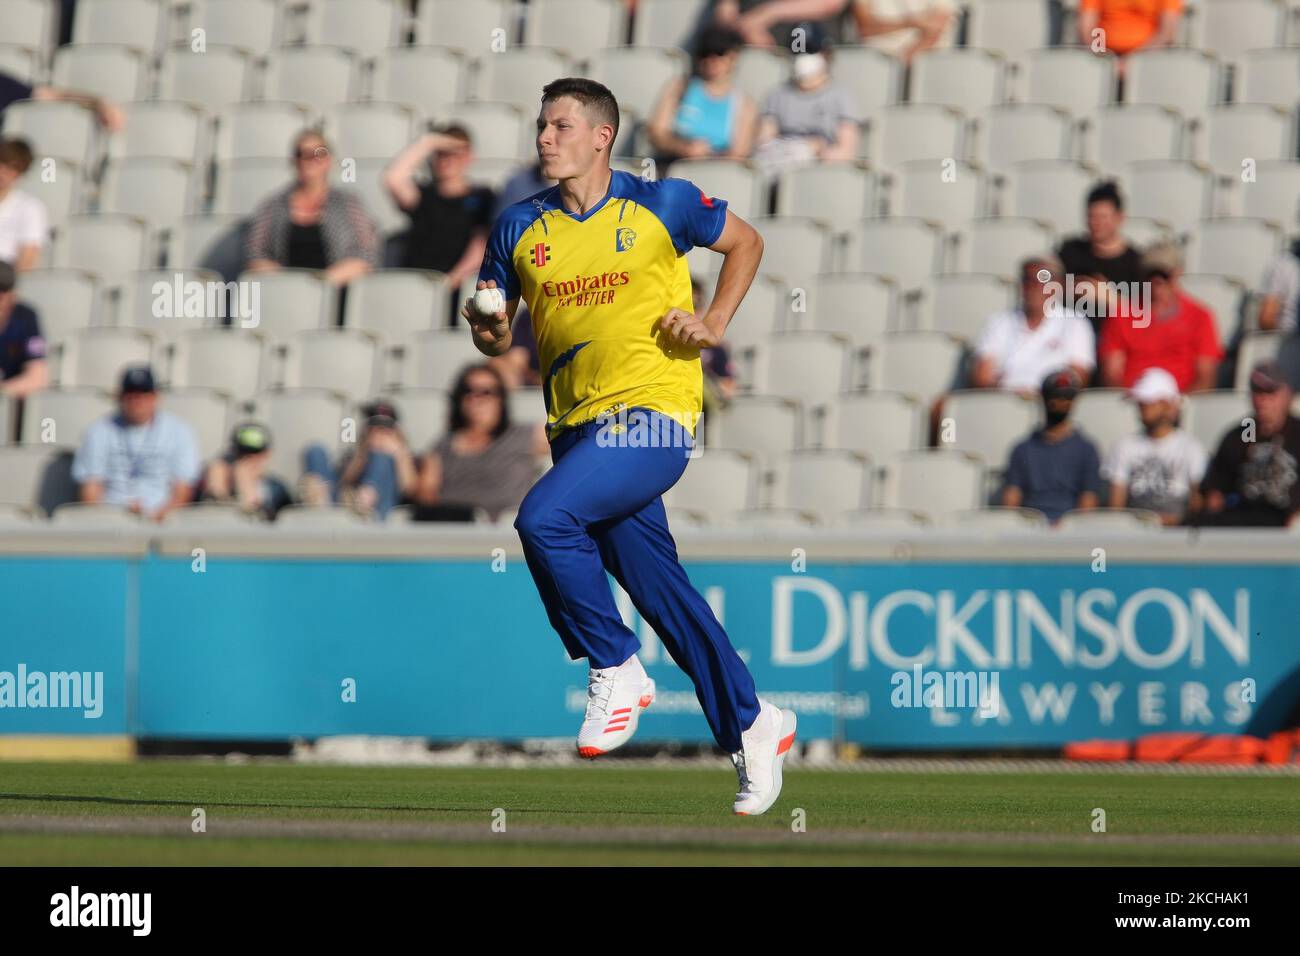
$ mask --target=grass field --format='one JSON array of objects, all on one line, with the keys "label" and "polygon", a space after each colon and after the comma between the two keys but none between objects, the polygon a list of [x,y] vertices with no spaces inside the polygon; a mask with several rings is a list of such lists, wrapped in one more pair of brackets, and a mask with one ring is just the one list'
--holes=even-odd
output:
[{"label": "grass field", "polygon": [[[782,800],[763,818],[735,818],[729,812],[735,777],[729,769],[661,768],[626,762],[546,768],[391,768],[168,760],[118,764],[0,763],[0,865],[753,864],[789,865],[1300,864],[1300,777],[1243,775],[1224,776],[1051,773],[838,772],[788,767]],[[1107,833],[1092,833],[1093,809],[1106,810]],[[195,807],[206,813],[206,833],[190,830]],[[807,826],[803,833],[791,829],[800,808]]]}]

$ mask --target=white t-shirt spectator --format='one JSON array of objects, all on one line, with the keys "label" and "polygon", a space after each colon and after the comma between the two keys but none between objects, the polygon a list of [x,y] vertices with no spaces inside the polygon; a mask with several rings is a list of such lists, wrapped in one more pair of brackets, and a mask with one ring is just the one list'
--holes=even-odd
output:
[{"label": "white t-shirt spectator", "polygon": [[1278,318],[1278,327],[1281,332],[1293,332],[1297,327],[1297,299],[1300,295],[1300,261],[1292,252],[1288,251],[1275,257],[1268,265],[1262,285],[1261,295],[1271,297],[1277,297],[1281,300]]},{"label": "white t-shirt spectator", "polygon": [[1066,310],[1049,310],[1035,329],[1030,329],[1023,311],[1016,309],[993,314],[987,321],[975,349],[977,357],[994,359],[1001,389],[1037,392],[1048,374],[1067,365],[1089,370],[1095,365],[1094,333],[1088,321]]},{"label": "white t-shirt spectator", "polygon": [[[939,41],[935,45],[935,50],[954,46],[960,21],[956,0],[871,0],[869,7],[872,14],[893,20],[909,15],[916,15],[931,11],[953,14]],[[867,38],[863,41],[865,45],[896,56],[901,54],[919,39],[919,32],[912,28]]]},{"label": "white t-shirt spectator", "polygon": [[1195,438],[1181,429],[1175,429],[1159,439],[1153,439],[1144,432],[1125,436],[1117,441],[1102,466],[1102,475],[1108,482],[1128,487],[1127,507],[1151,510],[1162,513],[1180,513],[1185,511],[1191,489],[1203,479],[1207,465],[1207,454]]},{"label": "white t-shirt spectator", "polygon": [[0,261],[15,263],[22,248],[32,245],[44,246],[48,240],[48,218],[45,206],[39,199],[15,188],[0,202]]}]

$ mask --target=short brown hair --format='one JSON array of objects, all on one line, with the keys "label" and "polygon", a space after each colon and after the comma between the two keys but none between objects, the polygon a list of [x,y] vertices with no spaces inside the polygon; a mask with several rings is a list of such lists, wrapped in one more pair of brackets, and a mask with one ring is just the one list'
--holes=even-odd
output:
[{"label": "short brown hair", "polygon": [[26,141],[18,138],[9,138],[0,141],[0,164],[15,169],[20,176],[25,173],[33,162],[33,152]]},{"label": "short brown hair", "polygon": [[613,93],[605,86],[597,81],[582,77],[567,77],[552,81],[542,89],[542,103],[557,99],[563,96],[569,96],[577,100],[593,119],[601,123],[607,123],[613,127],[614,133],[611,143],[617,138],[619,127],[619,108]]}]

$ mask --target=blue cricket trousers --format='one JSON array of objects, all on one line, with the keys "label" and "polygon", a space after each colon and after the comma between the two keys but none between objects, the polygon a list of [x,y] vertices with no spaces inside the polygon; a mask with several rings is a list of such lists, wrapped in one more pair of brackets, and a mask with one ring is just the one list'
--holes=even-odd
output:
[{"label": "blue cricket trousers", "polygon": [[691,440],[690,433],[659,413],[636,408],[627,415],[629,426],[646,420],[663,435],[672,433],[683,439],[686,447],[634,447],[610,436],[609,425],[598,420],[565,430],[551,442],[552,468],[540,478],[522,502],[515,522],[532,575],[550,620],[573,660],[586,657],[594,668],[620,665],[640,649],[638,638],[621,620],[605,571],[627,592],[641,616],[654,628],[672,659],[694,682],[697,696],[715,739],[727,753],[741,750],[741,732],[751,726],[760,711],[753,680],[706,601],[692,586],[679,560],[660,496],[675,484],[686,468]]}]

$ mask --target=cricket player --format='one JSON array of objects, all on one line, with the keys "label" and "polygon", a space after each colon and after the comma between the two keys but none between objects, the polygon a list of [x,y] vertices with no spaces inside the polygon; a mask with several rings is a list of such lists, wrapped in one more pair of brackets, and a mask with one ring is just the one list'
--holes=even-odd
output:
[{"label": "cricket player", "polygon": [[[641,710],[652,703],[656,689],[637,656],[639,641],[621,619],[605,573],[612,574],[691,680],[714,737],[731,756],[739,778],[734,813],[760,815],[776,801],[781,788],[781,764],[795,737],[796,715],[758,697],[751,676],[703,597],[694,589],[679,562],[660,496],[677,482],[688,462],[702,401],[701,348],[717,345],[756,274],[764,244],[754,228],[685,179],[650,181],[609,167],[619,123],[619,108],[609,88],[587,78],[562,78],[544,86],[536,140],[541,176],[559,182],[505,208],[492,228],[476,287],[503,289],[505,311],[484,315],[469,301],[463,311],[479,351],[497,356],[511,348],[511,323],[521,297],[528,303],[539,351],[553,465],[524,498],[515,522],[531,572],[552,624],[572,659],[587,658],[589,666],[588,706],[578,737],[579,752],[589,759],[615,750],[633,737]],[[695,245],[711,248],[724,256],[714,300],[704,315],[694,315],[686,252]],[[631,441],[637,430],[662,436],[658,441]]]}]

